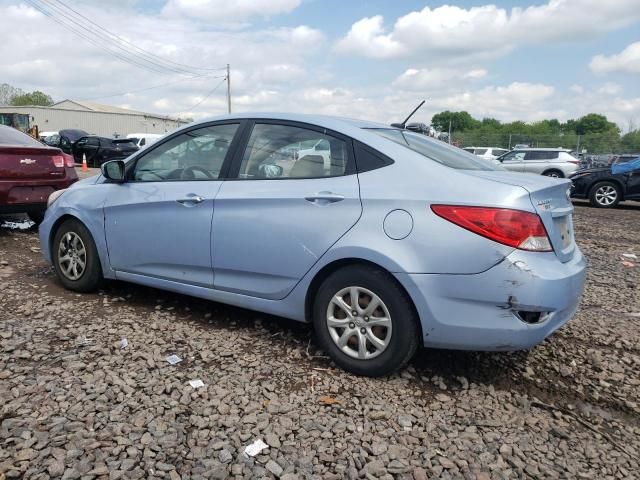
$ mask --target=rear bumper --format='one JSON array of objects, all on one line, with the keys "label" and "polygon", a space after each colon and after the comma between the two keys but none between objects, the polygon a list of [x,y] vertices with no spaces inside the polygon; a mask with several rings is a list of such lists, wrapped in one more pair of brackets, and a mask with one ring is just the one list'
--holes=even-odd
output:
[{"label": "rear bumper", "polygon": [[[396,278],[402,283],[413,299],[421,319],[424,345],[428,347],[469,350],[504,351],[528,349],[541,342],[572,318],[578,306],[584,286],[586,274],[586,260],[577,247],[573,259],[566,263],[561,263],[553,253],[539,253],[516,251],[492,268],[482,273],[473,275],[407,274],[396,274]],[[538,323],[527,323],[518,317],[517,311],[532,312],[547,312],[543,320]]]},{"label": "rear bumper", "polygon": [[51,179],[23,180],[17,181],[0,180],[0,213],[19,213],[46,209],[46,205],[49,195],[54,191],[67,188],[78,180],[77,174],[73,168],[66,168],[65,177]]}]

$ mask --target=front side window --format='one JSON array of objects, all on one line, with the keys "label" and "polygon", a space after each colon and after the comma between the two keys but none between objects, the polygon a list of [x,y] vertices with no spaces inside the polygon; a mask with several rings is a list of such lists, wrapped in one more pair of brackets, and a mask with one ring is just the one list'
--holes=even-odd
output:
[{"label": "front side window", "polygon": [[523,160],[525,156],[525,152],[519,151],[513,151],[501,157],[501,161],[505,162],[506,161],[519,162]]},{"label": "front side window", "polygon": [[195,129],[176,136],[158,145],[139,159],[134,169],[133,180],[143,182],[210,180],[218,179],[226,156],[239,124],[224,124]]},{"label": "front side window", "polygon": [[475,149],[474,153],[476,154],[474,155],[482,155],[486,154],[486,153],[488,149],[484,148],[477,148],[479,149]]},{"label": "front side window", "polygon": [[339,139],[321,132],[293,126],[272,124],[257,124],[253,127],[240,168],[239,179],[309,178],[315,178],[345,175],[347,166],[347,150],[345,141]]},{"label": "front side window", "polygon": [[431,160],[452,168],[466,170],[503,170],[503,168],[479,157],[468,153],[463,150],[427,136],[418,134],[404,130],[379,128],[374,128],[369,130],[392,141],[418,153]]},{"label": "front side window", "polygon": [[91,146],[99,146],[100,144],[100,142],[98,138],[90,138],[87,140],[87,144]]}]

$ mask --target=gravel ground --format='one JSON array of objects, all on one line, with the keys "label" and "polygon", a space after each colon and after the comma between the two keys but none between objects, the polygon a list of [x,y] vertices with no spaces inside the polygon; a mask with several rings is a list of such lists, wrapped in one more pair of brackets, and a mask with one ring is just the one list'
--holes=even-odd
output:
[{"label": "gravel ground", "polygon": [[[234,478],[467,478],[638,478],[640,453],[640,265],[623,267],[621,253],[640,253],[640,206],[630,206],[603,212],[578,203],[575,216],[577,239],[590,261],[587,287],[577,318],[532,351],[504,354],[422,351],[403,372],[386,379],[358,378],[335,369],[317,348],[310,327],[244,310],[121,283],[111,283],[99,294],[78,295],[64,291],[40,256],[36,232],[0,227],[0,478]],[[254,457],[244,456],[244,449],[258,439],[269,445]],[[164,358],[176,353],[183,361],[171,366]],[[199,378],[206,386],[194,390],[188,382]]]}]

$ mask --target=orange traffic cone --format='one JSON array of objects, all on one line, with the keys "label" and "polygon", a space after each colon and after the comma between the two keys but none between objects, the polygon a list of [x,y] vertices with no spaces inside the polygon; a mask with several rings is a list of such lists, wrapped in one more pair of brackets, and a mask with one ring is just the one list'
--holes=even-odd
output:
[{"label": "orange traffic cone", "polygon": [[86,154],[83,153],[82,164],[82,171],[88,171],[88,167],[86,158]]}]

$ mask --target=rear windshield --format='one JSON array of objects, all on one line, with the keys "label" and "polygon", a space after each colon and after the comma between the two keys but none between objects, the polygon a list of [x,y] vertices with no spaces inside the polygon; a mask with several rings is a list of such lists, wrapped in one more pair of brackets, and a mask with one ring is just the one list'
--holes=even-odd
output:
[{"label": "rear windshield", "polygon": [[396,143],[404,146],[428,158],[451,168],[466,170],[503,170],[503,168],[491,162],[485,160],[464,150],[426,136],[413,133],[405,130],[391,129],[367,129]]},{"label": "rear windshield", "polygon": [[44,145],[42,143],[27,135],[11,127],[4,126],[0,126],[0,144],[5,145],[13,145],[24,146],[37,147],[41,147]]}]

